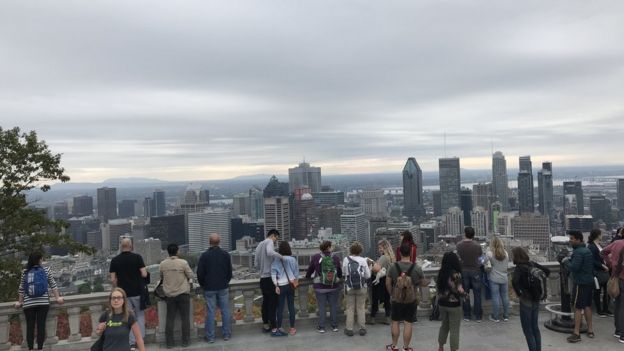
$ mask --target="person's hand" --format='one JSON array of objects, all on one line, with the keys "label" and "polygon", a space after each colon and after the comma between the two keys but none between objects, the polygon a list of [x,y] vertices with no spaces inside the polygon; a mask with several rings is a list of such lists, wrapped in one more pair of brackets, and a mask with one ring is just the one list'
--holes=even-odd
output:
[{"label": "person's hand", "polygon": [[63,304],[64,302],[64,298],[60,296],[56,298],[56,302],[59,304]]},{"label": "person's hand", "polygon": [[603,270],[603,271],[607,272],[608,271],[608,267],[607,266],[603,264],[602,266]]},{"label": "person's hand", "polygon": [[14,305],[15,308],[18,309],[22,307],[22,303],[20,302],[16,302]]},{"label": "person's hand", "polygon": [[465,292],[463,288],[464,287],[459,287],[458,290],[459,294],[461,294],[461,295],[465,294]]},{"label": "person's hand", "polygon": [[279,296],[280,292],[280,289],[277,285],[275,291]]},{"label": "person's hand", "polygon": [[100,323],[99,323],[96,330],[96,334],[98,335],[102,335],[102,334],[106,328],[106,322],[102,322]]}]

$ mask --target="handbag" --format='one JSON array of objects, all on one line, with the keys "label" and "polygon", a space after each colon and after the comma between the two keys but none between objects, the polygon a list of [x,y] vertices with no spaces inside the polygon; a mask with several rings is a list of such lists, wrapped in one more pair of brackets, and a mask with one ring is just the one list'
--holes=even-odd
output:
[{"label": "handbag", "polygon": [[619,297],[620,293],[619,281],[619,277],[616,275],[610,277],[607,283],[607,291],[610,297],[611,297],[615,299]]},{"label": "handbag", "polygon": [[163,283],[162,279],[161,279],[156,287],[154,291],[154,295],[159,299],[164,301],[167,300],[167,297],[164,291]]},{"label": "handbag", "polygon": [[600,286],[601,284],[601,286],[607,283],[609,279],[609,273],[605,271],[596,271],[595,276],[597,279]]},{"label": "handbag", "polygon": [[290,284],[293,289],[297,289],[299,285],[299,282],[297,278],[295,278],[291,280],[289,276],[283,260],[281,262],[284,269],[285,274]]}]

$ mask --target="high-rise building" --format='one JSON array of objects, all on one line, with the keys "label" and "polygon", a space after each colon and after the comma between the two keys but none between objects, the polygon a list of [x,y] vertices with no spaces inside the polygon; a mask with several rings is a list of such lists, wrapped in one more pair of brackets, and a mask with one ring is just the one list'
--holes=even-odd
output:
[{"label": "high-rise building", "polygon": [[519,159],[518,190],[518,197],[519,213],[521,214],[534,212],[534,186],[532,170],[532,164],[530,156],[521,156]]},{"label": "high-rise building", "polygon": [[185,219],[185,215],[172,215],[172,216],[150,217],[150,224],[147,231],[147,236],[159,239],[162,245],[162,250],[166,249],[168,244],[175,243],[180,246],[185,245],[188,243],[187,239]]},{"label": "high-rise building", "polygon": [[309,188],[300,188],[295,189],[294,198],[292,209],[293,214],[291,227],[292,229],[292,239],[301,240],[316,237],[318,229],[318,212],[312,195]]},{"label": "high-rise building", "polygon": [[490,227],[490,233],[495,233],[493,234],[501,233],[501,235],[505,235],[500,232],[500,230],[498,226],[499,222],[498,218],[499,216],[502,212],[502,205],[499,201],[495,201],[490,205],[489,212],[488,220]]},{"label": "high-rise building", "polygon": [[231,251],[231,221],[230,223],[231,211],[228,209],[205,209],[200,212],[192,212],[187,214],[188,218],[188,231],[189,253],[195,254],[200,253],[209,248],[209,236],[214,233],[219,234],[221,239],[220,246],[224,251]]},{"label": "high-rise building", "polygon": [[[440,235],[440,227],[438,222],[434,220],[429,220],[431,221],[424,222],[420,224],[420,231],[423,232],[423,235],[426,247],[424,249],[425,252],[431,248],[431,247],[437,240],[438,235]],[[396,243],[398,244],[398,239]]]},{"label": "high-rise building", "polygon": [[473,205],[475,207],[481,207],[485,209],[489,209],[491,204],[493,201],[493,195],[492,183],[479,183],[473,185],[472,191]]},{"label": "high-rise building", "polygon": [[248,215],[250,212],[250,198],[248,193],[242,193],[233,195],[233,202],[232,206],[233,216],[235,217],[243,215]]},{"label": "high-rise building", "polygon": [[441,212],[446,213],[450,207],[460,207],[460,189],[461,185],[460,166],[460,159],[456,157],[453,158],[443,158],[439,159],[439,178],[441,201]]},{"label": "high-rise building", "polygon": [[475,229],[475,235],[479,237],[485,237],[487,234],[487,226],[488,222],[487,213],[483,207],[477,206],[471,211],[471,216],[472,222],[471,226]]},{"label": "high-rise building", "polygon": [[446,229],[446,235],[459,236],[463,235],[464,223],[463,213],[459,207],[451,207],[447,212],[444,217],[444,221]]},{"label": "high-rise building", "polygon": [[152,198],[150,197],[146,197],[143,201],[143,207],[142,205],[143,211],[143,217],[144,217],[148,218],[153,216],[153,211],[154,207],[153,202],[154,202]]},{"label": "high-rise building", "polygon": [[542,251],[546,251],[550,244],[550,226],[548,217],[531,213],[526,213],[512,218],[513,235],[514,239],[525,240],[532,240],[534,245],[539,245]]},{"label": "high-rise building", "polygon": [[317,193],[313,193],[312,195],[317,206],[335,206],[344,205],[344,191],[322,191]]},{"label": "high-rise building", "polygon": [[148,239],[136,240],[134,242],[133,251],[142,256],[143,259],[146,266],[157,264],[159,264],[163,259],[161,251],[161,241],[157,238],[146,238]]},{"label": "high-rise building", "polygon": [[264,218],[264,208],[263,191],[259,188],[254,186],[249,189],[249,215],[252,220],[256,220]]},{"label": "high-rise building", "polygon": [[623,210],[624,208],[624,178],[620,178],[618,179],[617,180],[617,205],[618,209]]},{"label": "high-rise building", "polygon": [[157,189],[153,192],[153,203],[152,216],[156,216],[158,217],[163,216],[166,214],[166,210],[165,193],[163,190]]},{"label": "high-rise building", "polygon": [[355,208],[345,208],[343,213],[341,216],[341,232],[347,239],[350,242],[357,240],[364,246],[364,252],[368,253],[371,247],[368,222],[365,214],[361,207],[357,207]]},{"label": "high-rise building", "polygon": [[120,202],[118,206],[119,213],[119,217],[122,218],[130,218],[135,216],[135,208],[136,200],[126,199]]},{"label": "high-rise building", "polygon": [[[98,218],[94,218],[90,216],[84,216],[81,218],[76,217],[68,220],[69,226],[67,229],[67,234],[69,235],[76,241],[83,244],[88,244],[88,233],[92,231],[97,231],[99,236],[101,238],[101,234],[99,234],[100,226],[100,221]],[[100,250],[101,248],[101,240],[100,241]]]},{"label": "high-rise building", "polygon": [[565,215],[565,227],[566,231],[573,230],[577,230],[585,233],[589,233],[593,228],[594,218],[590,215]]},{"label": "high-rise building", "polygon": [[289,197],[289,183],[278,182],[280,181],[278,179],[274,174],[270,179],[268,183],[263,190],[263,194],[264,198],[273,197]]},{"label": "high-rise building", "polygon": [[592,195],[589,200],[590,212],[594,220],[597,221],[601,220],[609,224],[611,220],[611,205],[609,200],[603,195]]},{"label": "high-rise building", "polygon": [[433,212],[435,217],[441,216],[442,214],[441,193],[439,190],[432,191]]},{"label": "high-rise building", "polygon": [[254,222],[246,222],[241,218],[231,218],[232,241],[233,245],[232,250],[245,250],[245,244],[242,246],[239,245],[241,239],[245,237],[252,238],[254,242],[260,242],[265,239],[265,235],[264,226],[262,223]]},{"label": "high-rise building", "polygon": [[387,217],[388,213],[388,207],[387,200],[384,193],[383,189],[371,189],[367,190],[363,190],[360,195],[360,205],[364,212],[367,217],[371,218],[380,218]]},{"label": "high-rise building", "polygon": [[508,211],[509,207],[509,195],[508,180],[506,162],[505,158],[502,152],[498,151],[493,154],[492,163],[492,185],[493,191],[494,201],[499,201],[503,207],[503,211]]},{"label": "high-rise building", "polygon": [[115,219],[118,217],[117,212],[117,205],[116,188],[103,187],[97,189],[97,206],[98,216],[102,221],[106,221],[110,219]]},{"label": "high-rise building", "polygon": [[78,217],[89,216],[93,215],[93,198],[87,195],[78,196],[73,198],[73,207],[72,212],[73,216]]},{"label": "high-rise building", "polygon": [[462,211],[464,219],[464,225],[468,226],[472,225],[471,213],[473,208],[472,195],[472,191],[467,188],[462,188],[460,191],[460,207]]},{"label": "high-rise building", "polygon": [[209,208],[209,190],[190,186],[186,190],[184,198],[180,206],[179,214],[186,214],[196,212],[200,212],[205,209]]},{"label": "high-rise building", "polygon": [[554,222],[554,202],[553,185],[552,162],[543,162],[541,171],[538,172],[538,192],[539,210],[540,214],[548,216],[551,222],[551,226]]},{"label": "high-rise building", "polygon": [[289,192],[294,192],[294,190],[299,188],[306,187],[310,188],[312,193],[321,192],[321,167],[311,167],[309,163],[303,162],[298,165],[298,166],[293,168],[289,168]]},{"label": "high-rise building", "polygon": [[423,190],[422,171],[414,157],[409,157],[402,171],[403,183],[403,192],[404,202],[403,215],[407,217],[411,220],[417,219],[425,216],[423,196]]},{"label": "high-rise building", "polygon": [[48,208],[48,218],[55,220],[65,220],[69,218],[69,208],[67,202],[63,201],[58,201]]},{"label": "high-rise building", "polygon": [[128,235],[132,232],[132,227],[131,222],[127,219],[110,219],[107,221],[103,221],[100,226],[100,228],[102,235],[102,248],[103,252],[108,253],[108,252],[113,253],[118,251],[119,245],[120,237]]},{"label": "high-rise building", "polygon": [[564,211],[564,215],[570,215],[574,214],[579,215],[584,215],[584,205],[582,183],[581,181],[567,181],[563,183],[564,205],[563,203]]},{"label": "high-rise building", "polygon": [[336,206],[332,207],[322,207],[318,209],[319,223],[319,228],[331,228],[334,233],[340,233],[341,229],[341,225],[340,218],[344,211],[344,207],[340,206]]},{"label": "high-rise building", "polygon": [[280,240],[291,241],[291,227],[290,218],[291,214],[289,197],[285,196],[276,196],[272,197],[264,197],[264,205],[265,233],[272,229],[277,229],[280,234]]}]

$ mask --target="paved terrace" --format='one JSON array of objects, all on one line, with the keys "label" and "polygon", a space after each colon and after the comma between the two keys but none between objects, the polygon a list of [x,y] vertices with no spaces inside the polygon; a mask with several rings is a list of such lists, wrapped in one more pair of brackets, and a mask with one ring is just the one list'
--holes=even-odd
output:
[{"label": "paved terrace", "polygon": [[[319,334],[315,331],[316,307],[308,301],[310,295],[301,292],[311,290],[311,281],[300,280],[301,286],[297,295],[297,321],[298,335],[276,338],[260,332],[261,324],[257,317],[260,292],[258,280],[231,281],[230,290],[230,302],[233,312],[233,338],[227,342],[218,339],[214,345],[203,342],[203,324],[193,320],[191,334],[194,343],[186,350],[272,350],[277,347],[289,350],[329,350],[353,348],[364,350],[384,350],[385,345],[390,343],[389,327],[384,325],[368,326],[368,335],[348,337],[342,332]],[[86,295],[68,296],[63,306],[52,305],[47,322],[47,331],[55,330],[62,320],[68,324],[69,334],[61,340],[53,333],[48,332],[44,349],[56,351],[87,350],[97,337],[93,334],[88,335],[107,302],[108,293],[95,293]],[[486,320],[479,324],[474,322],[462,322],[460,350],[527,350],[521,329],[517,308],[512,296],[512,317],[509,322],[496,324]],[[624,344],[620,344],[613,336],[613,318],[596,318],[596,339],[584,338],[580,344],[569,344],[565,339],[567,335],[550,331],[542,327],[543,350],[624,350]],[[430,322],[427,317],[430,311],[430,289],[421,289],[422,296],[419,308],[419,321],[415,326],[412,346],[417,350],[436,350],[439,322]],[[9,340],[15,340],[15,334],[21,332],[25,336],[25,325],[23,313],[14,309],[12,303],[1,303],[0,308],[0,350],[26,350],[25,344],[13,345]],[[146,329],[147,350],[164,350],[164,324],[157,321]],[[555,261],[547,264],[552,272],[549,282],[549,303],[559,302],[559,266]],[[157,302],[157,320],[164,321],[166,308],[163,302]],[[437,275],[437,269],[425,269],[425,275],[431,279]],[[542,312],[540,324],[550,318],[550,313]],[[485,312],[489,311],[489,301],[484,301]]]}]

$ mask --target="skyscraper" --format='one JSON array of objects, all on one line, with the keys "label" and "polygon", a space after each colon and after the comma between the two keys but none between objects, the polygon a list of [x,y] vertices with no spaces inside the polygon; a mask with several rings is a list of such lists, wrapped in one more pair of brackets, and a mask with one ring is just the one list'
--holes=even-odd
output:
[{"label": "skyscraper", "polygon": [[93,198],[87,195],[78,196],[73,198],[73,207],[72,212],[73,216],[78,217],[89,216],[93,215]]},{"label": "skyscraper", "polygon": [[438,217],[442,215],[441,202],[441,192],[438,190],[433,190],[432,193],[433,210],[434,216]]},{"label": "skyscraper", "polygon": [[487,234],[487,224],[488,222],[487,213],[484,208],[480,206],[476,206],[471,212],[471,219],[472,223],[471,225],[475,230],[476,236],[481,237],[485,237]]},{"label": "skyscraper", "polygon": [[492,163],[492,181],[494,201],[499,201],[503,207],[503,211],[508,211],[509,207],[509,203],[508,196],[509,198],[508,180],[506,164],[505,158],[502,152],[498,151],[493,154]]},{"label": "skyscraper", "polygon": [[165,193],[163,190],[157,189],[153,192],[153,203],[152,216],[161,217],[159,216],[163,216],[166,214],[166,210]]},{"label": "skyscraper", "polygon": [[224,251],[231,251],[231,221],[230,223],[231,211],[228,209],[204,209],[204,211],[188,213],[188,232],[189,252],[194,254],[202,252],[209,248],[209,238],[210,234],[215,233],[219,234],[221,239],[220,246]]},{"label": "skyscraper", "polygon": [[548,216],[552,227],[554,223],[554,200],[553,187],[552,162],[542,162],[542,170],[538,172],[538,190],[539,212],[543,215]]},{"label": "skyscraper", "polygon": [[383,189],[370,189],[366,190],[363,190],[360,196],[360,205],[366,215],[371,218],[382,218],[387,217],[388,213],[388,206],[386,198]]},{"label": "skyscraper", "polygon": [[289,192],[294,192],[294,190],[303,187],[310,187],[312,193],[321,192],[321,167],[311,167],[309,163],[303,162],[298,165],[298,166],[293,168],[289,168]]},{"label": "skyscraper", "polygon": [[209,190],[203,189],[200,187],[198,188],[191,185],[187,189],[183,200],[180,207],[180,213],[185,214],[195,212],[200,212],[209,207]]},{"label": "skyscraper", "polygon": [[617,179],[617,205],[618,209],[623,210],[624,210],[624,178],[619,178],[621,179]]},{"label": "skyscraper", "polygon": [[472,195],[472,191],[467,188],[462,188],[460,191],[460,209],[462,210],[464,221],[464,225],[468,226],[472,225],[471,213],[473,208]]},{"label": "skyscraper", "polygon": [[301,240],[316,236],[318,232],[318,212],[314,200],[313,195],[309,193],[309,188],[300,188],[295,190],[294,199],[293,203],[291,207],[292,211],[292,222],[291,226],[293,239]]},{"label": "skyscraper", "polygon": [[121,201],[118,205],[118,213],[120,218],[130,218],[135,216],[135,208],[136,200],[126,199]]},{"label": "skyscraper", "polygon": [[117,212],[116,188],[103,187],[97,189],[97,205],[98,217],[104,222],[110,219],[115,219],[118,217]]},{"label": "skyscraper", "polygon": [[264,197],[264,205],[265,233],[272,229],[276,229],[279,231],[281,240],[291,241],[291,226],[290,219],[291,215],[289,197],[285,196]]},{"label": "skyscraper", "polygon": [[441,202],[441,211],[443,214],[447,212],[450,207],[460,207],[460,188],[461,184],[460,169],[460,159],[456,157],[453,158],[443,158],[439,159],[439,178]]},{"label": "skyscraper", "polygon": [[590,212],[595,222],[601,220],[608,224],[610,223],[611,217],[611,208],[610,201],[603,195],[592,195],[589,200]]},{"label": "skyscraper", "polygon": [[254,186],[249,189],[249,194],[250,212],[249,214],[252,220],[257,220],[263,218],[264,214],[264,208],[263,193],[262,189],[261,189],[256,186]]},{"label": "skyscraper", "polygon": [[361,208],[357,207],[358,208],[345,208],[343,213],[341,216],[341,232],[347,239],[350,242],[357,240],[364,246],[364,252],[368,254],[369,250],[371,247],[368,222],[366,216]]},{"label": "skyscraper", "polygon": [[584,215],[584,205],[582,183],[581,181],[568,181],[563,183],[564,203],[563,205],[564,209],[564,215],[569,215],[573,214],[580,215]]},{"label": "skyscraper", "polygon": [[487,210],[490,206],[493,201],[493,195],[492,183],[477,183],[479,184],[474,184],[472,189],[473,207],[481,207]]},{"label": "skyscraper", "polygon": [[143,216],[147,218],[151,217],[153,216],[153,212],[152,212],[154,208],[153,203],[153,199],[150,197],[145,197],[143,201]]},{"label": "skyscraper", "polygon": [[423,197],[422,171],[414,157],[409,157],[403,169],[402,175],[403,177],[403,190],[404,202],[403,215],[407,217],[411,220],[417,219],[425,216]]},{"label": "skyscraper", "polygon": [[546,250],[550,244],[550,227],[548,217],[534,214],[535,213],[529,213],[511,218],[513,231],[514,239],[525,240],[532,240],[534,244],[539,245],[542,250]]},{"label": "skyscraper", "polygon": [[187,240],[185,219],[185,215],[171,215],[173,216],[151,217],[148,229],[147,237],[151,237],[160,239],[162,245],[161,249],[165,250],[168,244],[173,243],[180,245],[187,245]]},{"label": "skyscraper", "polygon": [[447,212],[444,218],[446,230],[446,235],[461,236],[463,232],[464,226],[464,222],[463,213],[459,207],[451,207]]},{"label": "skyscraper", "polygon": [[520,214],[527,213],[534,213],[534,187],[531,161],[530,156],[521,156],[519,159],[518,190],[518,201]]}]

